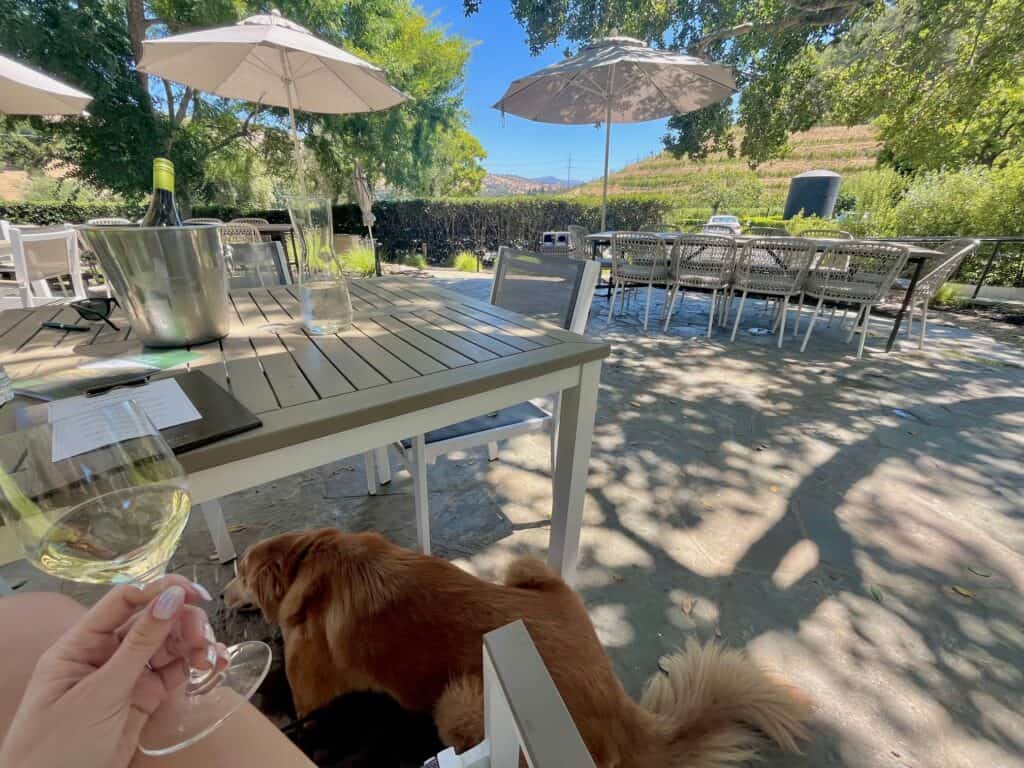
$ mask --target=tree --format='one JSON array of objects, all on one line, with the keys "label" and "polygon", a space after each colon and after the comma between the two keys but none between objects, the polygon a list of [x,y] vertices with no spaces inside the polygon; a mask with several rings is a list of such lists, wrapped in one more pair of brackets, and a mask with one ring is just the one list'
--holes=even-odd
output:
[{"label": "tree", "polygon": [[[235,157],[220,164],[219,173],[243,167],[244,146],[257,153],[271,175],[291,176],[292,159],[283,151],[286,111],[217,98],[140,73],[135,66],[144,38],[228,23],[263,9],[263,2],[237,0],[79,0],[71,5],[63,0],[0,0],[0,48],[68,81],[95,96],[87,118],[71,118],[57,122],[33,121],[33,128],[58,139],[52,158],[68,164],[82,180],[134,197],[149,189],[151,157],[166,154],[175,162],[179,198],[185,203],[219,187],[206,178],[206,164],[223,151]],[[363,128],[378,141],[363,141],[359,155],[382,180],[404,185],[410,166],[421,172],[433,139],[440,130],[464,125],[459,88],[469,46],[461,39],[430,28],[428,20],[406,0],[293,0],[279,4],[283,13],[320,36],[389,69],[389,80],[416,97],[412,103],[375,115],[336,117],[300,114],[301,130],[307,135],[314,159],[332,157],[325,149],[343,130]],[[315,175],[330,178],[329,188],[347,187],[347,180],[330,173],[344,169],[330,162]],[[408,141],[421,121],[429,124],[422,141]],[[412,162],[398,162],[399,153]]]}]

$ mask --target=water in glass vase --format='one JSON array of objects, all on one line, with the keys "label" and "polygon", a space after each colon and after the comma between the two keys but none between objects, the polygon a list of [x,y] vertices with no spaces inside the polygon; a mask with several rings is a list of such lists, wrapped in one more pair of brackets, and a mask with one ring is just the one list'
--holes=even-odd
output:
[{"label": "water in glass vase", "polygon": [[189,516],[191,501],[190,494],[179,487],[170,485],[152,485],[110,492],[72,507],[45,530],[34,547],[26,547],[26,553],[44,571],[58,577],[80,582],[109,584],[134,581],[160,574],[174,551]]},{"label": "water in glass vase", "polygon": [[352,322],[352,309],[350,296],[347,286],[343,280],[326,280],[304,283],[301,287],[301,297],[304,325],[312,334],[332,334],[350,327]]}]

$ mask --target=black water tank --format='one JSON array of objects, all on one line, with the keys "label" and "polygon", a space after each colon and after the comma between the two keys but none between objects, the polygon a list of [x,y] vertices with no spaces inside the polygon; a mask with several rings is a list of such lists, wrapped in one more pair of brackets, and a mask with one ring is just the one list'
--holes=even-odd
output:
[{"label": "black water tank", "polygon": [[784,210],[783,219],[789,219],[801,213],[806,216],[817,216],[823,219],[831,218],[838,194],[841,178],[839,174],[826,170],[812,170],[800,174],[792,178]]}]

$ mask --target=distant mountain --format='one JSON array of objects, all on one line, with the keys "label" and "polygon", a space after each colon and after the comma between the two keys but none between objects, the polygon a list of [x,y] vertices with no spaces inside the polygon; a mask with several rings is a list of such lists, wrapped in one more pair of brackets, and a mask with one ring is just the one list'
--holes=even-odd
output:
[{"label": "distant mountain", "polygon": [[530,178],[514,175],[492,174],[488,173],[484,178],[481,192],[481,196],[504,196],[559,192],[575,186],[581,182],[574,180],[568,185],[565,180],[552,176]]}]

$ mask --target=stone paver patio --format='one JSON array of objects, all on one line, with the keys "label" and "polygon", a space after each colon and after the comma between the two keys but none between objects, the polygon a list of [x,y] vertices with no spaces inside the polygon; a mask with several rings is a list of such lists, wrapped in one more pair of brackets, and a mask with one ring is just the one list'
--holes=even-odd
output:
[{"label": "stone paver patio", "polygon": [[[663,655],[693,636],[741,646],[806,689],[816,705],[815,740],[801,757],[768,756],[771,766],[1020,766],[1024,747],[1024,349],[936,320],[924,353],[911,344],[889,356],[881,352],[890,322],[880,318],[862,361],[844,344],[838,321],[817,330],[805,355],[791,336],[779,352],[773,338],[748,332],[769,325],[759,301],[747,310],[735,344],[724,330],[705,340],[707,301],[692,297],[668,334],[656,330],[660,304],[653,309],[650,334],[640,328],[642,293],[621,318],[607,324],[607,300],[596,298],[589,332],[613,341],[613,353],[603,371],[577,587],[628,690],[636,695]],[[436,550],[486,578],[496,577],[511,555],[546,551],[550,490],[547,441],[534,435],[513,440],[491,464],[483,451],[443,458],[429,471]],[[400,471],[382,496],[368,498],[359,457],[224,499],[239,547],[282,530],[324,525],[380,530],[401,544],[414,544],[409,476]],[[230,568],[210,565],[210,539],[198,514],[191,522],[174,567],[213,586],[229,579]],[[57,588],[87,598],[87,590],[47,579],[20,562],[0,569],[0,574],[26,589]],[[259,622],[227,619],[218,632],[228,640],[272,634]],[[445,272],[432,279],[460,282],[459,289],[486,298],[490,278]]]}]

